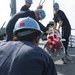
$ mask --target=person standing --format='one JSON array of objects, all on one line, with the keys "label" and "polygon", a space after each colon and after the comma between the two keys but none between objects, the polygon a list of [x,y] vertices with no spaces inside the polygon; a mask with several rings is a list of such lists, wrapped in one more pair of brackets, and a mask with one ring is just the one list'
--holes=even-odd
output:
[{"label": "person standing", "polygon": [[20,10],[21,11],[26,11],[31,10],[28,8],[30,8],[33,2],[31,1],[33,0],[25,0],[25,5],[22,6]]},{"label": "person standing", "polygon": [[13,41],[5,42],[0,42],[0,75],[57,75],[57,72],[53,61],[49,54],[44,50],[38,46],[40,37],[42,33],[38,24],[37,21],[36,21],[33,19],[29,17],[25,17],[27,18],[22,18],[17,21],[13,30],[14,38],[13,36]]},{"label": "person standing", "polygon": [[[21,11],[30,11],[30,9],[29,9],[33,3],[33,1],[31,0],[25,0],[25,5],[22,6],[20,10]],[[43,7],[43,5],[40,5],[36,8],[38,9],[42,9]]]},{"label": "person standing", "polygon": [[[59,5],[56,1],[53,6],[53,7],[55,13],[54,14],[54,29],[56,29],[57,27],[58,32],[61,27],[62,29],[62,38],[66,40],[67,41],[63,41],[63,44],[65,48],[65,52],[66,56],[69,56],[67,50],[69,41],[69,37],[71,33],[71,26],[67,17],[63,11],[59,9]],[[58,24],[58,29],[57,26],[57,22]]]}]

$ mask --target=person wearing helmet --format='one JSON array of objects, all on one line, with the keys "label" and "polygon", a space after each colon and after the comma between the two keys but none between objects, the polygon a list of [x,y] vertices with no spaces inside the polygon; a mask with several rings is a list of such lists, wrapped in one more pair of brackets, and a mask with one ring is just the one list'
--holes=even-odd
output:
[{"label": "person wearing helmet", "polygon": [[[31,0],[25,0],[25,5],[22,6],[20,10],[21,11],[27,11],[31,9],[29,9],[33,3],[33,1]],[[43,5],[40,5],[36,8],[38,9],[42,9],[43,7]]]},{"label": "person wearing helmet", "polygon": [[67,49],[68,47],[69,37],[71,33],[71,26],[68,19],[63,11],[59,9],[59,5],[56,1],[56,3],[54,3],[53,7],[55,12],[54,15],[54,29],[56,29],[57,25],[58,22],[59,24],[59,25],[57,29],[58,30],[60,30],[61,26],[62,28],[62,39],[63,37],[66,41],[63,42],[63,44],[65,48],[65,53],[68,57]]},{"label": "person wearing helmet", "polygon": [[22,11],[26,11],[29,10],[29,9],[31,6],[33,2],[31,1],[33,0],[25,0],[25,5],[22,6],[20,10]]},{"label": "person wearing helmet", "polygon": [[41,33],[42,33],[38,24],[35,20],[29,17],[25,17],[27,18],[22,18],[17,21],[14,28],[13,33],[16,38],[16,41],[2,42],[0,42],[0,57],[1,55],[0,60],[0,75],[57,75],[56,69],[53,61],[49,54],[44,50],[38,46],[39,40]]},{"label": "person wearing helmet", "polygon": [[15,14],[9,21],[6,27],[6,31],[7,41],[8,41],[12,40],[13,34],[13,29],[15,25],[15,24],[19,18],[21,18],[28,17],[28,16],[34,19],[38,22],[40,27],[43,32],[46,32],[47,30],[47,29],[44,25],[40,24],[42,23],[38,21],[41,20],[43,20],[46,16],[46,14],[44,10],[42,9],[38,9],[34,11],[21,11]]},{"label": "person wearing helmet", "polygon": [[[24,38],[27,38],[33,41],[32,39],[34,38],[33,35],[31,36],[32,38],[29,37],[29,38],[26,36],[34,33],[36,33],[35,37],[38,36],[40,36],[42,33],[42,32],[37,22],[33,19],[29,17],[25,18],[20,18],[16,24],[13,31],[14,35],[18,36],[19,38],[23,36]],[[37,37],[39,38],[41,37]],[[26,37],[24,37],[24,36],[25,36]],[[21,38],[21,40],[22,40],[22,39]],[[23,40],[24,40],[24,39],[23,38]]]}]

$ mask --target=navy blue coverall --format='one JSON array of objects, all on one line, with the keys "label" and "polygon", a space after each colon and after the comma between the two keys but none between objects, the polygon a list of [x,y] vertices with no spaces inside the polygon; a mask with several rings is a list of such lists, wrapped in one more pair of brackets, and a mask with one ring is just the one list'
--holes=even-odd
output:
[{"label": "navy blue coverall", "polygon": [[20,42],[21,41],[16,42],[10,41],[8,42],[4,42],[0,43],[0,75],[57,75],[56,69],[53,61],[49,55],[50,54],[48,54],[41,48],[37,46],[30,42],[26,41]]},{"label": "navy blue coverall", "polygon": [[63,42],[63,44],[65,48],[65,53],[67,54],[68,43],[69,41],[69,37],[71,33],[71,26],[65,14],[62,10],[59,10],[54,16],[54,22],[64,21],[63,22],[62,27],[62,39],[63,37],[66,41]]},{"label": "navy blue coverall", "polygon": [[[36,20],[36,18],[34,12],[35,11],[21,11],[19,12],[12,17],[9,21],[6,27],[6,29],[7,41],[11,41],[13,36],[13,31],[15,24],[19,18],[21,18],[28,17],[28,16]],[[39,25],[41,30],[44,32],[48,31],[47,30],[47,28],[39,22],[38,23]]]}]

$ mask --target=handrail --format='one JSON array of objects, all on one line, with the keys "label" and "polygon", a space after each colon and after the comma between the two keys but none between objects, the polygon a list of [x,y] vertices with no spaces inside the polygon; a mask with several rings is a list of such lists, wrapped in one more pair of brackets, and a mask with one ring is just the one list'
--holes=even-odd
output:
[{"label": "handrail", "polygon": [[[69,42],[68,46],[72,48],[75,47],[75,35],[71,34],[69,40]],[[74,30],[75,30],[75,29],[71,29],[71,31]]]}]

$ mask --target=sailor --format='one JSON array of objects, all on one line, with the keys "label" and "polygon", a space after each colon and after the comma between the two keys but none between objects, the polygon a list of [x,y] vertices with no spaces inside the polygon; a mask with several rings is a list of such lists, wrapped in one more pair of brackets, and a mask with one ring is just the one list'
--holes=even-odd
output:
[{"label": "sailor", "polygon": [[31,10],[29,9],[33,3],[33,1],[31,0],[25,0],[25,5],[22,6],[20,10],[23,11]]},{"label": "sailor", "polygon": [[[53,7],[55,12],[54,15],[54,29],[56,29],[56,27],[58,31],[59,31],[61,27],[62,29],[62,38],[66,40],[67,41],[63,41],[63,44],[65,48],[65,53],[68,57],[69,56],[67,51],[69,39],[69,37],[71,33],[71,26],[68,19],[63,11],[59,9],[59,5],[56,1],[56,3],[54,3]],[[57,26],[57,22],[59,24],[58,27],[58,29]]]},{"label": "sailor", "polygon": [[14,15],[9,21],[6,27],[6,29],[7,41],[8,41],[12,40],[13,34],[13,29],[15,25],[15,24],[19,18],[21,18],[28,17],[28,16],[34,19],[38,22],[40,27],[43,32],[48,32],[46,27],[45,26],[41,24],[42,23],[38,21],[41,20],[43,20],[46,16],[46,14],[44,10],[42,9],[38,9],[34,11],[21,11]]},{"label": "sailor", "polygon": [[[38,47],[38,43],[39,43],[40,36],[42,33],[38,24],[35,20],[29,17],[25,17],[27,18],[22,18],[17,21],[14,28],[13,32],[14,36],[13,39],[15,41],[3,42],[0,44],[0,75],[57,75],[56,69],[53,61],[49,54],[44,50],[42,48]],[[16,38],[15,40],[14,38],[15,36]]]},{"label": "sailor", "polygon": [[[28,9],[32,6],[33,2],[32,0],[25,0],[25,5],[22,6],[20,10],[21,11],[27,11],[31,9]],[[42,9],[43,7],[43,5],[38,5],[37,9]]]}]

